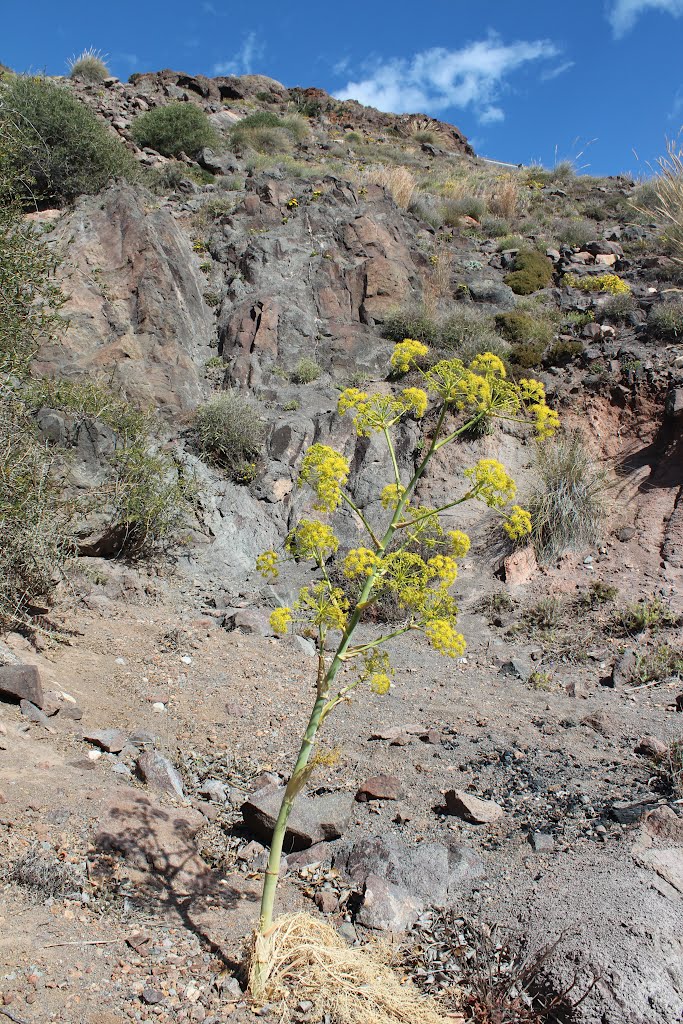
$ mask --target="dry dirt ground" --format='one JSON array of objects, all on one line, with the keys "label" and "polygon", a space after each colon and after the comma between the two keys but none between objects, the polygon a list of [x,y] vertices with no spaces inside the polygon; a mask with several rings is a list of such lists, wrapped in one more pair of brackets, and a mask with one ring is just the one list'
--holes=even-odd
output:
[{"label": "dry dirt ground", "polygon": [[[83,712],[80,722],[60,712],[45,726],[27,722],[16,705],[0,703],[0,851],[5,873],[0,895],[0,1009],[10,1021],[112,1024],[130,1019],[167,1021],[253,1019],[234,978],[246,936],[256,921],[261,876],[257,864],[238,860],[249,838],[240,827],[239,803],[254,778],[265,771],[286,773],[310,704],[313,661],[295,641],[227,631],[202,610],[201,595],[182,582],[165,581],[154,598],[112,600],[96,593],[62,611],[63,624],[74,632],[67,643],[47,644],[40,653],[18,634],[7,637],[7,649],[21,661],[39,665],[45,688],[66,692]],[[548,653],[558,636],[510,638],[503,625],[493,627],[477,609],[474,567],[459,579],[469,651],[458,662],[442,659],[418,641],[398,640],[393,651],[396,684],[384,699],[365,693],[337,713],[325,739],[340,752],[335,767],[321,769],[311,784],[320,792],[349,791],[377,773],[394,773],[404,786],[401,800],[357,803],[347,837],[397,834],[412,844],[452,837],[481,854],[487,875],[464,885],[455,907],[465,919],[503,923],[533,949],[565,933],[558,975],[587,986],[592,971],[599,977],[593,1020],[605,1023],[675,1021],[683,1012],[683,821],[670,809],[651,762],[633,752],[640,735],[653,734],[668,744],[683,731],[674,705],[681,681],[636,689],[601,685],[623,640],[596,634],[584,662],[574,665]],[[150,734],[183,775],[188,800],[156,795],[112,754],[100,754],[82,738],[84,730],[109,727]],[[636,537],[626,545],[613,540],[591,566],[575,555],[556,576],[585,591],[590,578],[623,578],[624,562],[635,566],[641,551]],[[500,803],[506,814],[494,824],[474,825],[444,813],[443,794],[454,787]],[[312,898],[324,882],[291,868],[280,889],[280,906],[318,913]],[[198,780],[220,778],[231,786],[232,803],[221,809],[197,798]],[[405,723],[436,732],[427,743],[414,732],[401,747],[371,735]],[[553,587],[553,574],[515,590],[520,607]],[[549,672],[533,683],[503,669],[512,657]],[[673,585],[665,579],[640,579],[629,569],[635,594]],[[643,802],[626,824],[615,820],[613,806]],[[530,841],[536,831],[552,837],[552,850],[535,851]],[[580,615],[568,628],[583,636]],[[343,922],[344,907],[332,919]]]}]

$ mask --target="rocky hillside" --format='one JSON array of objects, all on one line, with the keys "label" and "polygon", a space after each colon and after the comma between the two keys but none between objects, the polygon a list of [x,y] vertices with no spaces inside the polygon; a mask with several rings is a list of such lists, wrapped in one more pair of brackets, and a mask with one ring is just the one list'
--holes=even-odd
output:
[{"label": "rocky hillside", "polygon": [[[329,916],[352,942],[376,930],[399,934],[404,967],[429,991],[447,990],[454,1019],[670,1024],[683,1013],[683,820],[680,712],[683,711],[683,276],[656,216],[652,184],[578,176],[569,168],[510,168],[477,158],[459,129],[419,115],[390,116],[314,89],[289,89],[260,76],[211,78],[166,72],[61,84],[93,111],[134,157],[139,173],[55,208],[44,203],[28,216],[58,255],[67,329],[44,339],[31,367],[36,380],[48,382],[30,411],[60,470],[60,484],[77,509],[72,531],[77,552],[51,596],[30,593],[23,615],[0,644],[0,849],[6,859],[0,916],[24,915],[14,935],[0,939],[0,995],[11,1020],[162,1021],[252,1019],[230,965],[253,918],[280,777],[286,777],[295,743],[286,726],[306,711],[312,661],[305,637],[276,640],[268,624],[268,612],[302,583],[296,566],[267,586],[254,571],[263,549],[278,548],[311,500],[296,484],[303,452],[314,442],[331,444],[349,457],[354,501],[371,521],[381,512],[380,487],[392,477],[388,457],[375,440],[357,436],[335,408],[342,387],[392,388],[387,372],[393,342],[411,337],[428,343],[440,358],[494,351],[515,376],[542,380],[567,434],[545,458],[513,423],[468,438],[435,462],[419,498],[442,505],[462,488],[462,471],[480,458],[499,457],[537,512],[533,545],[514,547],[501,541],[494,515],[473,506],[456,523],[472,534],[473,546],[455,589],[470,650],[452,669],[415,641],[401,640],[396,686],[384,703],[364,699],[342,713],[337,767],[321,769],[290,839],[283,900]],[[61,401],[65,386],[95,384],[147,414],[154,456],[163,459],[169,486],[190,491],[164,544],[124,553],[120,521],[110,515],[122,431],[109,406]],[[193,107],[207,115],[211,142],[173,157],[141,144],[140,117],[170,105]],[[501,995],[514,971],[509,945],[528,957],[546,951],[523,995]],[[484,1016],[483,979],[493,961],[501,975],[495,999],[508,999],[508,1017]],[[217,445],[213,417],[223,398],[239,418],[232,447]],[[404,423],[397,448],[406,475],[419,457],[419,427]],[[335,527],[348,548],[359,536],[351,514],[336,513]]]}]

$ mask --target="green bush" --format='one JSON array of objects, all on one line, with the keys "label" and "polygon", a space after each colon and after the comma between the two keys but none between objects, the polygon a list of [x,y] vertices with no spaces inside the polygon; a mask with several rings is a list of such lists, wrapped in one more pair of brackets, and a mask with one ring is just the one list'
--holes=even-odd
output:
[{"label": "green bush", "polygon": [[607,486],[605,473],[593,463],[578,432],[566,436],[551,446],[539,446],[537,450],[537,468],[539,483],[526,504],[532,516],[532,540],[540,557],[544,560],[551,560],[568,549],[594,546],[601,533],[607,514],[606,490]]},{"label": "green bush", "polygon": [[104,55],[99,51],[89,47],[76,57],[69,61],[70,76],[73,80],[79,78],[87,82],[96,84],[101,83],[110,76],[110,71],[104,60]]},{"label": "green bush", "polygon": [[231,145],[241,151],[254,150],[260,153],[274,154],[290,152],[293,143],[303,142],[310,132],[306,119],[296,114],[283,118],[270,111],[260,111],[242,119],[231,129]]},{"label": "green bush", "polygon": [[648,330],[651,334],[664,338],[671,339],[683,336],[683,302],[679,301],[667,301],[653,306],[649,313],[647,322]]},{"label": "green bush", "polygon": [[198,408],[194,425],[198,445],[202,453],[215,463],[225,468],[236,482],[246,482],[253,477],[255,462],[259,457],[265,436],[265,425],[256,407],[236,392],[228,390]]},{"label": "green bush", "polygon": [[40,77],[14,76],[0,86],[0,134],[13,138],[8,164],[26,205],[68,203],[80,195],[97,193],[114,177],[136,178],[138,171],[137,163],[121,141],[109,132],[93,113],[66,88]]},{"label": "green bush", "polygon": [[547,257],[537,251],[529,250],[522,250],[516,255],[513,271],[505,276],[504,281],[517,295],[528,295],[551,284],[553,273],[553,265]]},{"label": "green bush", "polygon": [[0,627],[6,628],[23,620],[26,606],[34,599],[47,594],[52,588],[71,550],[70,535],[71,507],[61,496],[60,489],[52,474],[53,456],[48,447],[40,438],[23,403],[7,391],[0,398]]},{"label": "green bush", "polygon": [[602,315],[608,320],[612,322],[619,323],[623,322],[628,318],[630,314],[636,311],[638,307],[637,303],[633,296],[629,294],[611,295],[601,307]]},{"label": "green bush", "polygon": [[451,356],[455,355],[467,362],[479,353],[487,351],[495,352],[500,346],[500,340],[493,327],[493,319],[478,308],[462,305],[454,308],[438,325],[438,335],[435,345]]},{"label": "green bush", "polygon": [[567,246],[584,246],[594,239],[596,231],[595,224],[588,220],[573,218],[554,221],[552,225],[552,231],[560,243]]},{"label": "green bush", "polygon": [[545,345],[538,341],[528,341],[512,345],[509,354],[509,359],[510,363],[522,369],[528,369],[534,367],[538,367],[542,361],[545,349]]},{"label": "green bush", "polygon": [[497,245],[498,252],[503,252],[523,248],[527,240],[520,235],[512,234],[507,234],[500,238]]},{"label": "green bush", "polygon": [[309,357],[302,357],[290,375],[291,383],[302,385],[308,384],[313,382],[319,378],[321,373],[321,368],[315,360]]},{"label": "green bush", "polygon": [[382,332],[384,337],[397,342],[407,338],[418,340],[425,344],[434,345],[439,337],[439,329],[436,320],[419,307],[406,307],[390,311],[385,318]]},{"label": "green bush", "polygon": [[194,158],[203,147],[216,146],[218,137],[207,116],[202,110],[188,102],[175,102],[151,110],[137,116],[133,122],[131,130],[132,138],[139,147],[152,149],[168,157],[176,157],[183,153]]},{"label": "green bush", "polygon": [[546,347],[552,340],[554,331],[552,325],[538,316],[534,316],[528,312],[516,311],[512,311],[495,315],[495,326],[505,339],[514,344],[519,344],[527,342],[536,342]]},{"label": "green bush", "polygon": [[544,363],[549,366],[565,366],[582,353],[584,349],[582,342],[575,340],[560,340],[551,346],[544,358]]},{"label": "green bush", "polygon": [[481,226],[484,233],[491,238],[504,238],[509,237],[510,227],[509,221],[501,217],[493,216],[484,216],[481,220]]}]

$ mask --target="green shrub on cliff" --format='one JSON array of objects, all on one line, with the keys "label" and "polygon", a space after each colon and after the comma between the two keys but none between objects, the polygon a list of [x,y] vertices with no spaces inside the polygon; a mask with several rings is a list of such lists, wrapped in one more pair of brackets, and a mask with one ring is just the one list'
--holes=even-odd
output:
[{"label": "green shrub on cliff", "polygon": [[136,161],[124,146],[69,89],[42,77],[14,76],[0,84],[0,136],[13,139],[6,157],[8,167],[25,206],[63,205],[83,194],[96,194],[114,177],[135,178],[138,172]]},{"label": "green shrub on cliff", "polygon": [[135,118],[131,130],[132,138],[140,148],[148,147],[168,157],[176,157],[184,152],[187,156],[194,157],[205,147],[215,146],[218,140],[218,136],[207,116],[202,110],[188,102],[175,102],[146,112]]},{"label": "green shrub on cliff", "polygon": [[504,281],[517,295],[528,295],[540,289],[548,286],[552,282],[553,266],[550,260],[541,253],[531,250],[522,250],[516,255],[513,271],[505,276]]}]

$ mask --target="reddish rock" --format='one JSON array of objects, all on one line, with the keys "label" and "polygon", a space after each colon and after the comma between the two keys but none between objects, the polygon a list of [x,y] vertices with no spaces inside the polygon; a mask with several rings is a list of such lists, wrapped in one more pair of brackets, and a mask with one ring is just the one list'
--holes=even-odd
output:
[{"label": "reddish rock", "polygon": [[644,822],[645,828],[650,835],[657,839],[683,847],[683,818],[679,817],[673,809],[667,806],[662,806],[654,809],[647,815]]},{"label": "reddish rock", "polygon": [[137,768],[143,779],[150,787],[158,792],[165,793],[171,796],[182,799],[184,795],[182,781],[178,772],[167,758],[155,751],[146,751],[137,759]]},{"label": "reddish rock", "polygon": [[42,708],[44,699],[39,670],[36,666],[28,665],[9,665],[0,667],[0,699],[8,699],[15,702],[19,702],[23,699],[29,701],[38,708]]},{"label": "reddish rock", "polygon": [[511,585],[520,585],[529,581],[535,574],[538,568],[535,551],[533,547],[531,545],[514,552],[504,560],[504,575],[505,581]]},{"label": "reddish rock", "polygon": [[334,892],[323,889],[317,893],[314,899],[315,904],[322,913],[327,915],[335,912],[338,908],[338,898]]},{"label": "reddish rock", "polygon": [[450,790],[445,795],[447,812],[472,823],[479,824],[486,824],[495,822],[504,816],[504,811],[499,805],[492,801],[482,800],[462,790]]},{"label": "reddish rock", "polygon": [[392,775],[382,774],[370,778],[365,781],[358,790],[355,795],[356,802],[366,802],[372,800],[399,800],[403,794],[403,789],[401,781],[398,777]]},{"label": "reddish rock", "polygon": [[118,753],[123,749],[126,744],[128,739],[127,734],[116,728],[110,728],[101,730],[96,729],[84,732],[83,737],[84,741],[90,742],[106,752]]},{"label": "reddish rock", "polygon": [[639,739],[634,749],[634,753],[657,760],[667,753],[668,748],[666,744],[655,736],[649,735],[642,735]]}]

